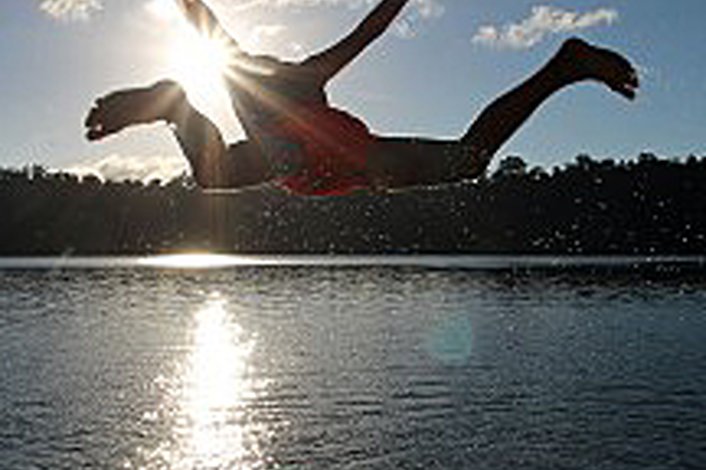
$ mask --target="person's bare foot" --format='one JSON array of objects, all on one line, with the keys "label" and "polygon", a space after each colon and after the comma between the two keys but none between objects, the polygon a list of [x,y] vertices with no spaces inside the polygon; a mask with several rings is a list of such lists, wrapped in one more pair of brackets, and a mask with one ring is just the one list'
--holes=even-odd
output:
[{"label": "person's bare foot", "polygon": [[162,120],[171,121],[175,113],[181,104],[185,102],[185,93],[175,81],[165,80],[156,83],[150,87],[130,89],[117,91],[97,99],[85,119],[86,137],[90,140],[98,140],[118,132],[131,125],[152,123]]},{"label": "person's bare foot", "polygon": [[565,42],[561,49],[559,57],[565,61],[569,69],[576,74],[576,80],[591,79],[602,82],[614,91],[631,100],[635,98],[639,83],[637,71],[625,57],[611,50],[597,47],[577,38],[572,38]]}]

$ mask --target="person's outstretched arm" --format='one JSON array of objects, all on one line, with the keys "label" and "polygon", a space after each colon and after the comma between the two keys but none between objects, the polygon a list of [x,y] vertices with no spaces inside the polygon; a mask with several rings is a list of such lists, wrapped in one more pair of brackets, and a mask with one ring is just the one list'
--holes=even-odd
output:
[{"label": "person's outstretched arm", "polygon": [[382,0],[350,34],[333,46],[323,52],[309,58],[306,62],[315,65],[324,82],[331,78],[349,63],[369,45],[376,39],[384,33],[409,0]]},{"label": "person's outstretched arm", "polygon": [[200,33],[210,37],[217,38],[228,42],[230,46],[240,50],[239,46],[236,40],[231,36],[227,32],[222,26],[213,12],[202,0],[176,0],[179,6],[186,18]]}]

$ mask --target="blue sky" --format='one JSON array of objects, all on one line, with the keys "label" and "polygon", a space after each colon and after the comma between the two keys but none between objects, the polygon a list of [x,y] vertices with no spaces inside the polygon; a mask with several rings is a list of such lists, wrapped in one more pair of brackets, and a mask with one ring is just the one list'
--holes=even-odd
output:
[{"label": "blue sky", "polygon": [[[520,154],[531,164],[550,166],[570,161],[580,152],[600,157],[629,158],[648,150],[670,158],[705,153],[706,95],[706,27],[706,3],[701,0],[543,1],[515,0],[417,0],[407,8],[403,21],[335,80],[329,88],[332,103],[364,118],[377,133],[451,138],[462,133],[485,104],[532,72],[554,52],[563,39],[573,34],[622,51],[640,67],[644,87],[636,103],[630,103],[593,84],[580,85],[553,98],[499,154]],[[115,176],[177,170],[185,165],[169,132],[164,126],[137,127],[96,145],[83,140],[82,120],[94,97],[116,88],[146,84],[170,74],[168,29],[178,27],[157,13],[148,0],[58,0],[3,0],[0,4],[0,98],[4,106],[0,118],[0,167],[39,163],[54,168],[98,168]],[[210,0],[229,30],[249,49],[293,59],[322,48],[352,28],[375,1],[365,0],[255,0]],[[229,139],[243,137],[236,120],[231,114],[225,96],[211,93],[194,99],[222,128]],[[541,5],[554,14],[554,24],[545,24],[536,14]],[[515,25],[514,43],[502,34],[509,25]],[[83,14],[69,11],[82,3],[89,8]]]}]

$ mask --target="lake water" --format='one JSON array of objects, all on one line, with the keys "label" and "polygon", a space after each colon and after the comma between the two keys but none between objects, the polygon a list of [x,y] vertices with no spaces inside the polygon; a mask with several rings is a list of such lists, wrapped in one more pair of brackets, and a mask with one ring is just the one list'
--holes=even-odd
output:
[{"label": "lake water", "polygon": [[378,468],[541,469],[702,469],[706,459],[706,270],[700,258],[514,258],[510,257],[284,258],[199,257],[0,260],[0,468],[39,468],[212,469],[229,468],[336,469]]}]

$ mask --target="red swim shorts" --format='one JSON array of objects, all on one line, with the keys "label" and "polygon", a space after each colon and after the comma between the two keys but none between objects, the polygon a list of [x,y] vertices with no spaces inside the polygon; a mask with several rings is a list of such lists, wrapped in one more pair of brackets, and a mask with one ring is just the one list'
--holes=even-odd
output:
[{"label": "red swim shorts", "polygon": [[[368,186],[366,167],[369,148],[374,139],[367,126],[359,119],[343,111],[319,103],[303,105],[294,109],[284,117],[279,119],[267,128],[265,139],[270,138],[280,139],[296,146],[299,163],[296,169],[275,180],[278,185],[295,194],[323,196],[345,195],[355,189]],[[270,159],[277,160],[280,155],[270,155]]]}]

